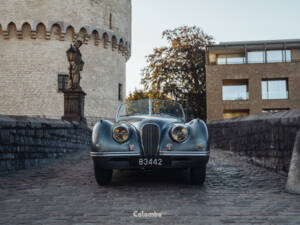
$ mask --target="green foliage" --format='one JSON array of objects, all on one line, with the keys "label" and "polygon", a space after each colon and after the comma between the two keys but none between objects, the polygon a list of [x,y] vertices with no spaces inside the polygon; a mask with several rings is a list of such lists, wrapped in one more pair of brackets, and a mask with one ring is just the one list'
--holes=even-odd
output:
[{"label": "green foliage", "polygon": [[190,117],[199,117],[206,120],[206,106],[205,63],[206,59],[205,58],[206,46],[213,43],[213,37],[207,34],[200,28],[195,26],[192,27],[184,26],[172,30],[168,30],[164,31],[162,36],[168,40],[169,46],[154,49],[152,54],[147,56],[147,65],[142,72],[142,83],[144,86],[146,92],[157,92],[171,97],[182,104]]}]

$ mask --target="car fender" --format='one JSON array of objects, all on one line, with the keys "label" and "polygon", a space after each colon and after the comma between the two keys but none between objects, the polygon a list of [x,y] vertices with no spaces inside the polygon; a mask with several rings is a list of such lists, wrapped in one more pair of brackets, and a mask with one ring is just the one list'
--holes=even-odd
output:
[{"label": "car fender", "polygon": [[181,124],[179,123],[172,123],[168,125],[168,127],[163,129],[164,133],[163,131],[161,138],[160,151],[167,151],[167,145],[170,144],[172,145],[172,150],[175,151],[183,151],[200,150],[204,150],[209,151],[209,143],[208,130],[206,125],[203,120],[198,119],[194,119],[194,120],[184,124],[187,128],[189,133],[189,137],[184,142],[180,143],[177,142],[173,140],[170,136],[171,131],[172,127],[176,124]]},{"label": "car fender", "polygon": [[139,141],[136,129],[132,126],[131,125],[126,123],[126,124],[129,128],[130,135],[128,140],[127,141],[123,143],[119,143],[114,140],[112,136],[113,128],[120,123],[115,124],[110,121],[106,120],[103,120],[97,123],[96,123],[93,129],[92,138],[92,151],[97,152],[101,151],[110,152],[125,152],[130,150],[129,149],[131,144],[134,147],[130,151],[135,152],[140,152]]}]

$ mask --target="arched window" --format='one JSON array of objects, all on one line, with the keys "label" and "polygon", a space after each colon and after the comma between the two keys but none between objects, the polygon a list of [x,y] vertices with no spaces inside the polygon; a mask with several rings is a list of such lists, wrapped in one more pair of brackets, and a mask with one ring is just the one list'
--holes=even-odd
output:
[{"label": "arched window", "polygon": [[73,27],[71,26],[69,26],[66,31],[66,41],[72,42],[73,41],[75,32]]},{"label": "arched window", "polygon": [[31,37],[31,28],[30,24],[26,23],[24,23],[22,27],[23,39],[30,39]]},{"label": "arched window", "polygon": [[79,32],[79,37],[83,42],[85,45],[88,38],[88,34],[87,30],[83,27],[82,27]]},{"label": "arched window", "polygon": [[104,48],[107,48],[109,40],[109,37],[107,33],[103,33],[102,39],[103,41]]},{"label": "arched window", "polygon": [[43,23],[39,23],[37,26],[37,39],[45,39],[46,37],[46,27]]},{"label": "arched window", "polygon": [[12,22],[8,24],[7,28],[9,36],[10,39],[17,38],[17,30],[16,25]]},{"label": "arched window", "polygon": [[117,47],[117,40],[115,36],[113,36],[112,39],[112,50],[115,50]]},{"label": "arched window", "polygon": [[124,51],[124,43],[123,39],[120,39],[119,46],[119,51],[122,52]]},{"label": "arched window", "polygon": [[92,33],[91,37],[92,43],[95,43],[93,44],[98,45],[99,41],[99,34],[97,30],[94,30]]},{"label": "arched window", "polygon": [[51,29],[51,39],[56,40],[60,40],[61,34],[61,28],[58,24],[54,24]]}]

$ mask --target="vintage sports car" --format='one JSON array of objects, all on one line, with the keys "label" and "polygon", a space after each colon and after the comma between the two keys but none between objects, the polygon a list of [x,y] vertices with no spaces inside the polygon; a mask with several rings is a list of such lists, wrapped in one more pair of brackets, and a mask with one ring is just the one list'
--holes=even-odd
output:
[{"label": "vintage sports car", "polygon": [[113,169],[123,170],[124,169],[144,169],[167,168],[180,168],[189,170],[189,179],[192,184],[203,184],[206,174],[206,167],[209,157],[209,144],[208,131],[204,122],[199,119],[195,119],[187,123],[185,121],[185,115],[182,107],[178,102],[147,99],[145,100],[131,101],[120,105],[117,112],[115,123],[105,120],[96,123],[93,129],[91,154],[94,164],[95,177],[98,184],[103,185],[109,184],[112,178]]}]

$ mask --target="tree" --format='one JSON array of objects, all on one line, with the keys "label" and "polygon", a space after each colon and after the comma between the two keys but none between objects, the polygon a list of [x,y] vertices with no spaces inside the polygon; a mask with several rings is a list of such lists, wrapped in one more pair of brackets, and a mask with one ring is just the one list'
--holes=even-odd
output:
[{"label": "tree", "polygon": [[205,54],[206,46],[213,43],[213,37],[207,34],[200,28],[195,26],[191,27],[183,26],[172,30],[167,30],[163,32],[162,37],[168,41],[169,46],[157,48],[154,49],[152,54],[148,55],[146,59],[147,65],[142,71],[142,83],[146,92],[152,91],[160,93],[171,97],[175,100],[180,102],[184,107],[189,117],[199,117],[206,120],[206,96],[205,73]]},{"label": "tree", "polygon": [[163,94],[156,91],[152,91],[152,90],[148,92],[141,90],[139,90],[135,89],[133,93],[129,93],[129,95],[126,99],[127,103],[129,101],[145,99],[150,99],[148,98],[157,99],[166,100],[170,100],[172,99]]}]

